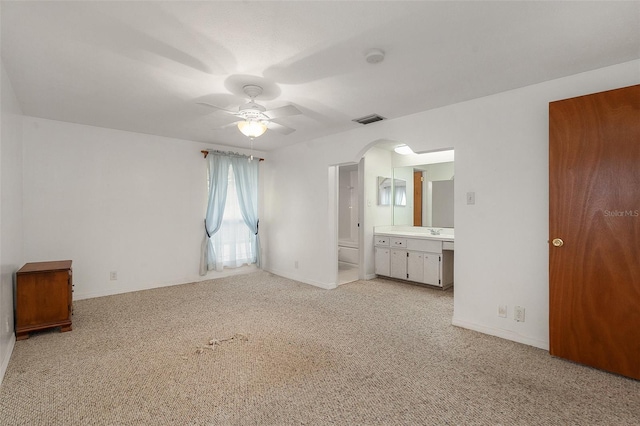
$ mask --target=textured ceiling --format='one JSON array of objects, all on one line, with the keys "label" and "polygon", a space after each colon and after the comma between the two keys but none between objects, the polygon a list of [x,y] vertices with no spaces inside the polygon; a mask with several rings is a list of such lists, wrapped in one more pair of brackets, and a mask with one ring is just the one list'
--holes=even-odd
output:
[{"label": "textured ceiling", "polygon": [[[351,120],[374,112],[390,119],[421,111],[639,58],[640,54],[640,2],[403,2],[399,1],[251,2],[1,2],[1,57],[25,115],[245,148],[250,142],[232,126],[224,128],[235,117],[197,104],[204,101],[230,110],[247,101],[241,86],[259,83],[265,91],[256,101],[270,109],[292,103],[304,114],[280,119],[280,123],[298,130],[286,136],[270,130],[254,142],[257,149],[269,150],[361,126]],[[365,51],[373,47],[384,49],[387,58],[380,64],[368,64],[364,58]]]}]

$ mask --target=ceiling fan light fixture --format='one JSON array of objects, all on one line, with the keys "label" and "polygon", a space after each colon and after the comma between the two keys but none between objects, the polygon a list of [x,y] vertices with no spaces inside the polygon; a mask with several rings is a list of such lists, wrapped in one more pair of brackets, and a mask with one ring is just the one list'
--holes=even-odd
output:
[{"label": "ceiling fan light fixture", "polygon": [[260,121],[251,120],[242,121],[238,122],[237,126],[240,131],[246,136],[250,138],[255,138],[261,136],[267,130],[267,126],[264,122]]}]

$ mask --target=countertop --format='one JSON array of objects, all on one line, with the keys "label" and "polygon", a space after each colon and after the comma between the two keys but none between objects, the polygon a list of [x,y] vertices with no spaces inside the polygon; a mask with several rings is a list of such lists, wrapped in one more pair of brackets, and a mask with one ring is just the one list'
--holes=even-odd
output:
[{"label": "countertop", "polygon": [[445,234],[433,235],[429,232],[421,231],[414,231],[403,229],[394,230],[392,229],[384,229],[380,230],[374,229],[374,235],[382,235],[392,237],[405,237],[436,240],[443,241],[449,241],[453,242],[455,239],[453,235]]}]

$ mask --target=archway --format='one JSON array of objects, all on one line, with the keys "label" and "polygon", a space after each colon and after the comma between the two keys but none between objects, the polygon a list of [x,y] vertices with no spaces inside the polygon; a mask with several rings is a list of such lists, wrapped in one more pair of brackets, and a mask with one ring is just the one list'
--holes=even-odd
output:
[{"label": "archway", "polygon": [[[331,258],[335,260],[335,283],[336,287],[346,281],[340,277],[339,267],[341,259],[341,252],[345,249],[340,240],[340,167],[351,167],[358,163],[359,192],[358,241],[358,279],[375,279],[374,226],[394,226],[394,216],[398,217],[399,213],[394,213],[394,207],[393,203],[388,204],[380,203],[376,182],[380,178],[394,178],[394,166],[401,165],[425,172],[425,167],[417,168],[421,161],[426,163],[453,162],[453,152],[449,157],[441,155],[443,151],[452,151],[449,147],[424,152],[414,153],[410,156],[405,156],[403,160],[398,159],[399,154],[394,152],[394,148],[405,144],[401,142],[387,139],[376,139],[367,144],[357,153],[357,161],[329,166],[329,194],[330,238],[334,241],[330,244],[332,251]],[[425,213],[424,226],[431,226],[431,217]],[[446,179],[453,178],[453,170]],[[425,155],[433,156],[433,159],[426,159]],[[413,222],[405,224],[413,226]],[[413,183],[409,186],[413,188]]]}]

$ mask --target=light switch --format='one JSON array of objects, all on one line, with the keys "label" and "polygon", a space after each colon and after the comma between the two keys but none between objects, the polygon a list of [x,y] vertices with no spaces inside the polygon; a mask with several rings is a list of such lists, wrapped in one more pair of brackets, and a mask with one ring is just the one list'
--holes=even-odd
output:
[{"label": "light switch", "polygon": [[475,192],[467,192],[466,197],[467,205],[474,205],[475,203]]}]

